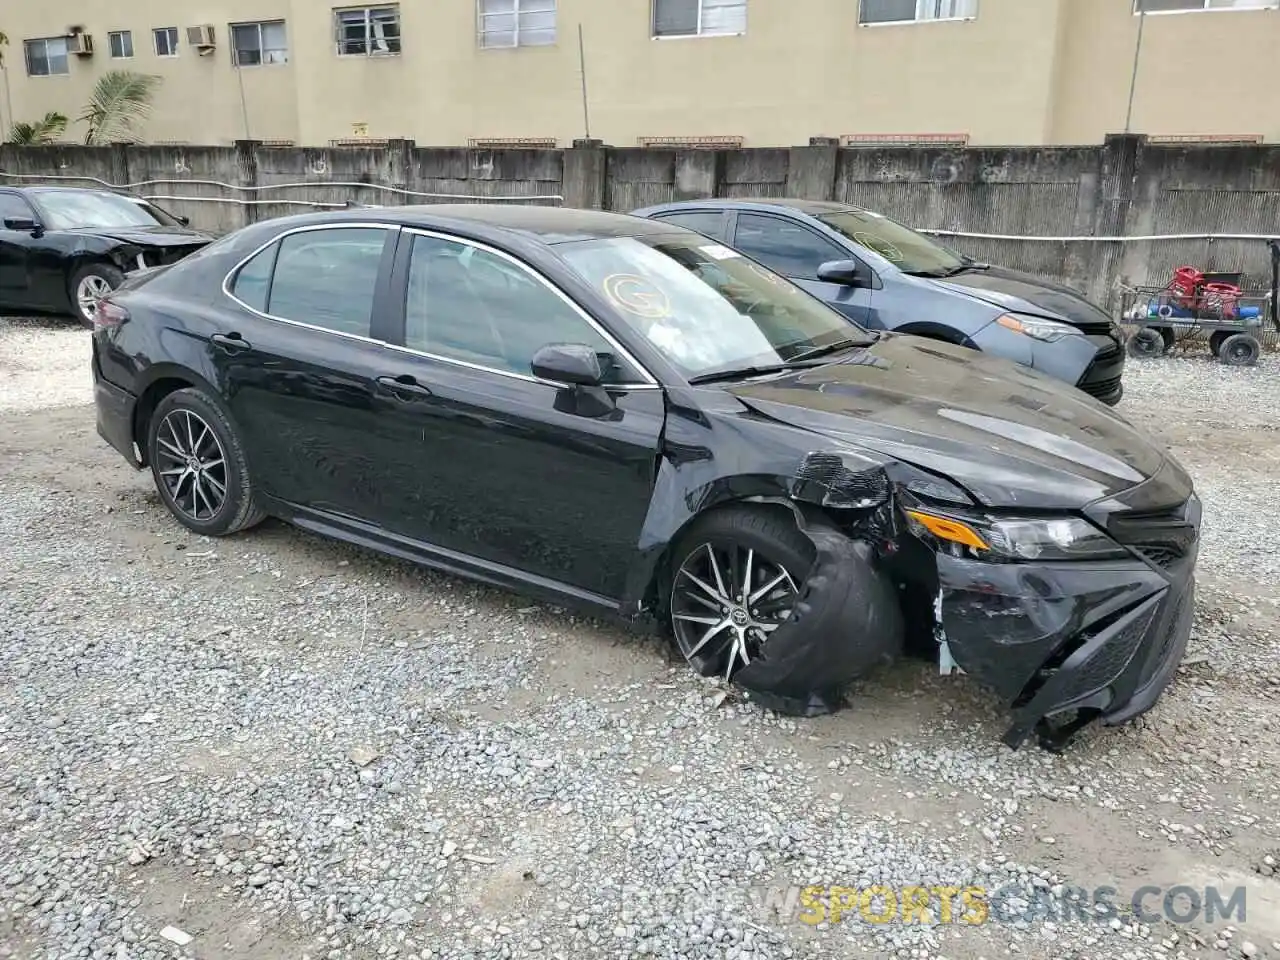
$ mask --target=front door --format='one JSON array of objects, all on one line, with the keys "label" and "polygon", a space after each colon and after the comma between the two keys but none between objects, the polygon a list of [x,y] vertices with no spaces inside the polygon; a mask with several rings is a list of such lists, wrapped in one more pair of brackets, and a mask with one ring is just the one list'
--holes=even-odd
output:
[{"label": "front door", "polygon": [[[407,536],[498,565],[567,584],[598,597],[620,599],[651,498],[664,419],[664,397],[587,316],[544,279],[507,254],[455,238],[407,231],[401,243],[399,275],[405,278],[403,347],[383,373],[408,386],[390,419],[403,454],[384,475],[387,491],[383,524]],[[586,343],[611,360],[609,380],[615,385],[595,397],[533,379],[529,366],[535,351],[549,343]]]},{"label": "front door", "polygon": [[231,281],[235,301],[233,323],[210,339],[209,348],[224,394],[237,425],[255,482],[266,494],[285,502],[365,520],[378,509],[385,458],[397,452],[386,429],[385,415],[396,399],[377,378],[388,365],[389,348],[379,341],[376,321],[397,238],[396,228],[337,226],[291,232],[247,262]]},{"label": "front door", "polygon": [[825,262],[858,258],[804,224],[775,215],[740,212],[736,218],[735,238],[732,245],[750,257],[788,278],[855,322],[866,327],[879,327],[872,308],[873,291],[869,288],[824,282],[817,278],[817,269]]}]

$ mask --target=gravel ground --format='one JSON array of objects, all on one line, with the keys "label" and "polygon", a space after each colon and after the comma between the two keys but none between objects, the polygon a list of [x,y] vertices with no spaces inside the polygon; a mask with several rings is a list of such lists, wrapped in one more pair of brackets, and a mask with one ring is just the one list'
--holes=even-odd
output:
[{"label": "gravel ground", "polygon": [[[1277,626],[1280,366],[1273,357],[1255,370],[1228,370],[1197,356],[1132,365],[1123,412],[1159,433],[1193,471],[1206,505],[1203,579],[1193,649],[1160,707],[1136,725],[1092,733],[1064,756],[1001,747],[1002,714],[963,677],[939,678],[924,665],[904,664],[860,690],[850,711],[809,722],[774,717],[687,673],[656,641],[273,524],[227,541],[194,537],[168,518],[145,475],[133,473],[93,432],[83,331],[57,323],[0,322],[0,957],[209,958],[797,957],[1068,958],[1280,957],[1278,732],[1280,728],[1280,649]],[[786,889],[805,885],[980,886],[995,893],[990,923],[872,924],[855,914],[815,926],[800,922]],[[1246,887],[1246,918],[1144,923],[1124,911],[1136,889]],[[1099,886],[1114,887],[1115,915],[1092,903]]]}]

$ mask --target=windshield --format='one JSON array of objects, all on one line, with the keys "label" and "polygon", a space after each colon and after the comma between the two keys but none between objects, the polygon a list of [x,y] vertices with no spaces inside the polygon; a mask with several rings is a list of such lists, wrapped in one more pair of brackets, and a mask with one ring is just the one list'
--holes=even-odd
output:
[{"label": "windshield", "polygon": [[668,235],[655,238],[616,238],[564,243],[557,248],[566,261],[616,307],[621,317],[689,378],[753,367],[774,367],[824,348],[869,343],[874,339],[867,332],[788,281],[724,246],[694,235]]},{"label": "windshield", "polygon": [[43,214],[47,229],[103,228],[171,226],[178,222],[152,205],[136,197],[110,193],[67,191],[48,191],[37,194],[36,199]]},{"label": "windshield", "polygon": [[921,234],[880,214],[867,211],[850,211],[820,216],[822,221],[854,242],[883,257],[906,273],[939,276],[945,276],[965,267],[965,260]]}]

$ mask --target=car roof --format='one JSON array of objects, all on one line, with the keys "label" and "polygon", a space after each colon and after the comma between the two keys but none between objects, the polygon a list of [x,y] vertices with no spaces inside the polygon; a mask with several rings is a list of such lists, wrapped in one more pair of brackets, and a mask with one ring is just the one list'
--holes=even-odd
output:
[{"label": "car roof", "polygon": [[790,209],[807,215],[816,216],[845,212],[861,212],[863,208],[839,202],[812,200],[796,198],[748,198],[738,199],[716,198],[708,198],[700,200],[688,200],[656,205],[642,209],[641,213],[667,212],[683,209],[728,209],[764,211],[781,207]]},{"label": "car roof", "polygon": [[514,235],[548,244],[597,239],[667,235],[689,232],[675,225],[658,223],[629,215],[555,206],[496,202],[348,208],[338,211],[301,215],[264,221],[278,229],[356,221],[390,223],[412,228],[460,231],[476,236]]}]

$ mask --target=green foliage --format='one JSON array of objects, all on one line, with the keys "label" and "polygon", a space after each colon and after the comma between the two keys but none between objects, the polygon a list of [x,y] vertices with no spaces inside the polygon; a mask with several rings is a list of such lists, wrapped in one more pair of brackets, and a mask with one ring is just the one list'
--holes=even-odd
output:
[{"label": "green foliage", "polygon": [[112,143],[137,142],[136,125],[150,114],[152,99],[161,81],[161,77],[122,70],[105,73],[95,86],[89,102],[78,119],[89,124],[85,140],[86,145],[108,145]]},{"label": "green foliage", "polygon": [[47,144],[58,140],[65,131],[69,121],[65,115],[55,112],[48,112],[43,119],[35,123],[18,122],[12,125],[6,142],[10,144],[31,145]]}]

